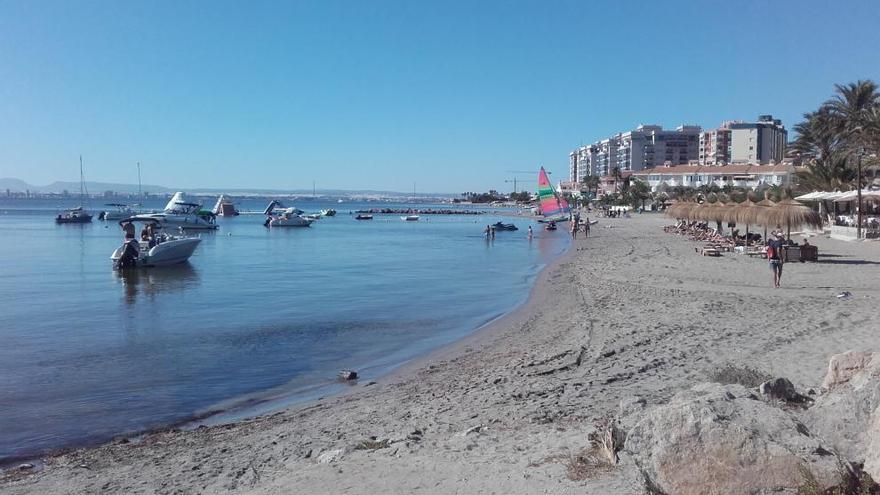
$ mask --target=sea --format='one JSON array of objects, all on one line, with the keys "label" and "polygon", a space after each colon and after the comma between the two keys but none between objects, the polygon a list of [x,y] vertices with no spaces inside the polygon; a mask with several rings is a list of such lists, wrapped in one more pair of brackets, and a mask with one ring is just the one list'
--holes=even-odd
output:
[{"label": "sea", "polygon": [[[453,208],[449,205],[328,202],[317,199],[289,204],[310,212],[334,207],[338,216],[323,218],[308,228],[266,229],[262,212],[269,200],[241,201],[237,208],[256,214],[218,219],[219,230],[197,234],[203,239],[190,261],[173,267],[142,269],[123,274],[113,271],[109,256],[123,241],[118,223],[97,220],[85,225],[55,225],[53,217],[73,201],[0,199],[0,464],[61,449],[90,445],[159,428],[235,420],[368,384],[405,362],[465,336],[524,303],[540,270],[567,249],[571,241],[563,230],[548,233],[530,219],[509,217],[513,210],[461,206],[486,213],[475,215],[422,215],[419,222],[405,222],[396,214],[377,214],[372,221],[356,221],[353,211],[369,208]],[[498,232],[494,240],[482,236],[486,225],[501,220],[514,223],[519,231]],[[342,369],[355,370],[360,377],[352,384],[337,379]],[[142,208],[160,210],[166,201],[155,200]],[[101,204],[92,199],[91,213],[98,214]],[[530,224],[536,234],[530,241],[525,232]]]}]

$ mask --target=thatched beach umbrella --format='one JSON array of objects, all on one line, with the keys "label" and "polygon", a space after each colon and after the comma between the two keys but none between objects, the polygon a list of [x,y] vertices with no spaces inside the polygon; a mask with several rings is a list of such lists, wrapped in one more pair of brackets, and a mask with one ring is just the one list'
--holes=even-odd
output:
[{"label": "thatched beach umbrella", "polygon": [[767,229],[768,225],[765,221],[765,217],[764,216],[768,209],[773,207],[777,204],[770,199],[771,194],[770,191],[765,191],[764,195],[764,199],[754,204],[756,206],[764,209],[758,211],[758,217],[756,223],[760,224],[764,226],[763,240],[766,242],[767,238]]},{"label": "thatched beach umbrella", "polygon": [[802,203],[789,198],[784,198],[765,211],[762,216],[762,222],[765,226],[769,224],[782,225],[786,225],[786,237],[790,240],[791,226],[799,227],[803,225],[819,228],[821,228],[823,223],[820,215]]},{"label": "thatched beach umbrella", "polygon": [[746,244],[748,248],[749,240],[749,226],[753,224],[759,223],[759,219],[764,212],[765,208],[756,204],[748,194],[744,201],[734,206],[729,210],[728,217],[728,221],[741,224],[745,224]]}]

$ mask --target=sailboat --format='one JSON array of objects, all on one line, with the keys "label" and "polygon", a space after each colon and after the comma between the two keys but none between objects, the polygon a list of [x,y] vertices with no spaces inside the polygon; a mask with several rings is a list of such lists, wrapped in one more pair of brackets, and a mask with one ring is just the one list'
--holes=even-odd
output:
[{"label": "sailboat", "polygon": [[538,190],[539,202],[541,213],[544,217],[540,222],[560,222],[568,220],[571,210],[566,200],[558,195],[551,185],[547,173],[541,166],[538,177]]},{"label": "sailboat", "polygon": [[80,196],[80,206],[66,210],[64,213],[60,214],[54,219],[57,224],[77,223],[75,224],[91,223],[92,219],[92,215],[88,214],[84,209],[83,205],[85,196],[84,179],[82,162],[82,158],[80,155],[80,187],[81,191]]}]

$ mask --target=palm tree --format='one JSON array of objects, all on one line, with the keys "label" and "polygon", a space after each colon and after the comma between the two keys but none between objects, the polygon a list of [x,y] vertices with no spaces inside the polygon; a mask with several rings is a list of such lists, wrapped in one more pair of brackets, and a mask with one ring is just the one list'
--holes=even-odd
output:
[{"label": "palm tree", "polygon": [[[844,146],[844,150],[851,162],[877,138],[872,135],[872,118],[880,104],[880,95],[877,84],[869,80],[860,80],[846,85],[835,85],[835,90],[837,94],[824,105],[835,120],[835,127]],[[862,188],[860,175],[857,179],[856,189]]]},{"label": "palm tree", "polygon": [[582,184],[584,184],[587,189],[588,194],[591,191],[595,191],[595,195],[592,197],[595,198],[598,196],[598,191],[601,181],[599,176],[588,175],[582,178]]},{"label": "palm tree", "polygon": [[618,189],[618,183],[622,176],[621,171],[619,167],[615,166],[612,170],[611,174],[614,179],[614,189],[616,193]]},{"label": "palm tree", "polygon": [[639,203],[644,210],[644,204],[647,199],[650,198],[651,188],[647,183],[637,179],[633,179],[630,184],[629,189],[630,196],[633,200],[633,206],[638,206]]}]

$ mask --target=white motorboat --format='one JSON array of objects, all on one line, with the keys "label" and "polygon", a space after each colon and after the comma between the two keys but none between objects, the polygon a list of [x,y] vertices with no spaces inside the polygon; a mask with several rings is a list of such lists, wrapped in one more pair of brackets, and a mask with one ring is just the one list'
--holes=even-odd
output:
[{"label": "white motorboat", "polygon": [[303,218],[314,221],[319,220],[323,217],[319,214],[308,214],[306,215],[301,215]]},{"label": "white motorboat", "polygon": [[419,215],[408,215],[406,216],[400,216],[401,220],[408,221],[419,221],[420,217]]},{"label": "white motorboat", "polygon": [[115,209],[102,211],[99,215],[99,219],[106,221],[127,219],[137,214],[133,208],[127,204],[115,203],[104,204]]},{"label": "white motorboat", "polygon": [[[183,236],[178,236],[157,232],[152,239],[136,241],[132,240],[131,243],[138,243],[138,256],[124,260],[127,244],[116,248],[110,258],[113,263],[115,269],[168,266],[186,262],[190,258],[201,241],[199,238]],[[132,217],[119,222],[122,227],[125,223],[144,222],[156,224],[159,222]]]},{"label": "white motorboat", "polygon": [[303,211],[293,207],[284,207],[278,200],[272,200],[263,213],[268,216],[263,226],[270,227],[309,227],[314,220],[303,216]]},{"label": "white motorboat", "polygon": [[324,209],[320,211],[320,215],[322,216],[329,217],[335,216],[337,213],[337,211],[333,209]]},{"label": "white motorboat", "polygon": [[212,212],[201,209],[202,204],[187,202],[182,192],[176,192],[161,213],[139,214],[131,218],[142,221],[155,221],[159,228],[169,229],[200,230],[215,230],[219,227],[216,223],[216,215]]}]

